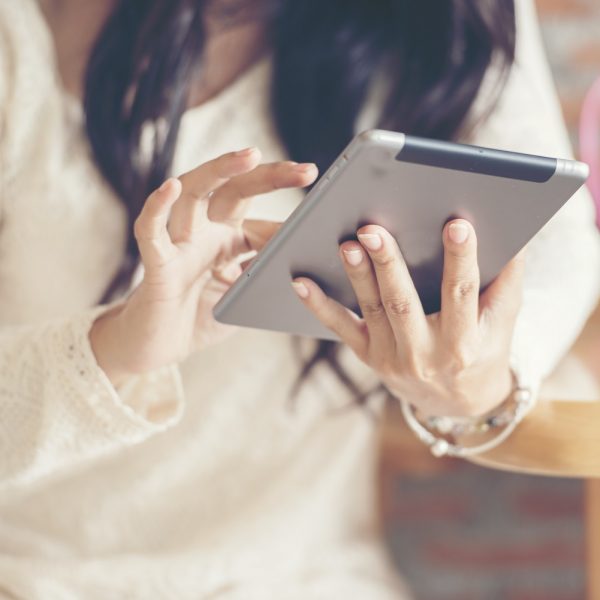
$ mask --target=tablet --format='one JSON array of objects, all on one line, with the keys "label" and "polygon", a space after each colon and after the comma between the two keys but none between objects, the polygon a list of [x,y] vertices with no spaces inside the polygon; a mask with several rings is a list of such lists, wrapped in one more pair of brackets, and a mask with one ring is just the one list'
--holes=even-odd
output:
[{"label": "tablet", "polygon": [[528,155],[454,143],[430,140],[382,130],[370,130],[357,136],[320,179],[304,200],[214,308],[215,319],[224,323],[333,340],[337,337],[319,322],[301,302],[292,289],[291,281],[294,276],[307,276],[319,283],[327,294],[358,313],[356,299],[339,256],[339,243],[354,238],[361,225],[376,224],[385,227],[397,240],[427,314],[439,311],[443,260],[442,228],[449,219],[460,217],[472,222],[478,235],[478,256],[482,289],[491,283],[505,265],[547,222],[585,182],[589,171],[587,165],[576,161]]}]

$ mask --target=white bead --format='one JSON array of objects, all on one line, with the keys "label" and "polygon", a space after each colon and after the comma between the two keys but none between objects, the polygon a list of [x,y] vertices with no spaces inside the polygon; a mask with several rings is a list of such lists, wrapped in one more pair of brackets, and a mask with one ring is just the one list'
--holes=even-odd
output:
[{"label": "white bead", "polygon": [[448,434],[452,432],[454,428],[455,424],[452,418],[446,417],[436,417],[436,428],[440,433],[444,434]]},{"label": "white bead", "polygon": [[431,447],[431,451],[434,456],[439,457],[443,456],[447,454],[449,449],[449,445],[447,441],[439,439]]}]

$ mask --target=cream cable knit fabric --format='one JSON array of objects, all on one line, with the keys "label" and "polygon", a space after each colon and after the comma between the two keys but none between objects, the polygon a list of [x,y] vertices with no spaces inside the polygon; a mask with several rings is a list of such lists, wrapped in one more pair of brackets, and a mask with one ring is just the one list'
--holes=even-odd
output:
[{"label": "cream cable knit fabric", "polygon": [[[288,336],[249,329],[175,367],[134,379],[116,391],[94,361],[86,334],[100,308],[94,307],[121,260],[125,235],[123,208],[100,177],[90,156],[77,103],[62,92],[56,77],[52,42],[34,0],[0,0],[0,499],[0,598],[44,599],[143,599],[364,598],[384,600],[403,596],[377,541],[374,489],[376,438],[373,423],[358,410],[333,411],[349,402],[348,394],[327,369],[319,366],[292,407],[287,398],[301,364]],[[524,303],[514,343],[514,363],[533,384],[548,373],[575,337],[598,298],[600,253],[589,196],[582,190],[531,245]],[[519,10],[519,62],[497,110],[471,141],[505,148],[566,156],[570,152],[543,56],[530,0],[516,0]],[[253,144],[260,146],[269,161],[285,156],[270,119],[266,90],[270,74],[268,61],[261,62],[216,98],[185,114],[174,169],[176,174],[224,151]],[[301,198],[296,192],[282,192],[255,201],[253,216],[277,219],[286,217]],[[367,386],[374,377],[347,352],[346,365]],[[375,111],[371,105],[362,122],[369,125]]]}]

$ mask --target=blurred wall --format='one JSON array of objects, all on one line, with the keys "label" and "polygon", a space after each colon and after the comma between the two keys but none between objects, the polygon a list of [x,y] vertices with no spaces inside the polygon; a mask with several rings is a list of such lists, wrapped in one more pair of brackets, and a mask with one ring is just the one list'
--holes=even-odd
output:
[{"label": "blurred wall", "polygon": [[563,109],[564,116],[571,133],[573,141],[577,143],[578,120],[583,99],[586,91],[595,79],[600,76],[600,0],[537,0],[537,4],[548,57],[552,68]]}]

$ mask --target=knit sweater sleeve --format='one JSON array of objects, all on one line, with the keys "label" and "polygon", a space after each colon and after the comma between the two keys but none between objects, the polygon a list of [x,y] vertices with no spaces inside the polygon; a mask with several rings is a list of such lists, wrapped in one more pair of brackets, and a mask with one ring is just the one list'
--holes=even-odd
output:
[{"label": "knit sweater sleeve", "polygon": [[180,416],[183,403],[182,389],[177,367],[170,367],[130,379],[117,390],[98,366],[90,345],[88,333],[92,322],[106,308],[98,307],[67,318],[28,326],[0,326],[0,485],[27,483],[121,448],[138,443],[174,424]]},{"label": "knit sweater sleeve", "polygon": [[[19,233],[28,225],[15,218],[16,212],[8,209],[17,202],[28,207],[28,197],[13,198],[14,182],[28,177],[21,171],[31,168],[28,148],[36,140],[34,128],[40,123],[48,123],[48,111],[54,110],[54,105],[41,91],[48,78],[48,64],[35,63],[44,54],[34,47],[40,40],[32,15],[33,3],[29,1],[0,0],[0,487],[19,487],[77,466],[83,462],[140,442],[174,424],[181,414],[183,403],[182,388],[178,368],[170,367],[130,379],[116,390],[97,363],[91,348],[88,333],[93,322],[107,307],[89,307],[78,299],[76,308],[64,310],[66,317],[15,319],[19,301],[27,300],[33,285],[26,291],[12,288],[10,274],[26,268],[33,251],[19,240]],[[22,73],[27,64],[40,76]],[[38,284],[36,293],[42,295],[47,282]]]},{"label": "knit sweater sleeve", "polygon": [[[513,367],[532,388],[538,388],[540,381],[549,374],[577,337],[598,300],[600,292],[600,236],[596,227],[594,207],[588,190],[584,186],[529,244],[522,307],[516,326],[512,349]],[[529,153],[568,158],[573,156],[548,64],[544,52],[533,0],[520,0],[516,3],[517,15],[517,35],[516,62],[499,102],[491,116],[477,131],[472,141],[478,144]],[[482,92],[481,101],[485,104],[487,95]]]}]

